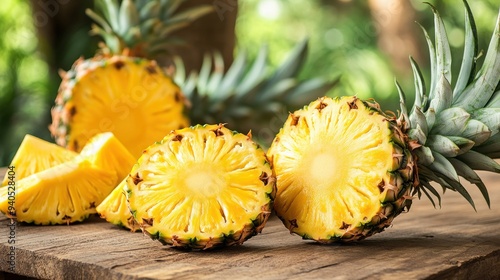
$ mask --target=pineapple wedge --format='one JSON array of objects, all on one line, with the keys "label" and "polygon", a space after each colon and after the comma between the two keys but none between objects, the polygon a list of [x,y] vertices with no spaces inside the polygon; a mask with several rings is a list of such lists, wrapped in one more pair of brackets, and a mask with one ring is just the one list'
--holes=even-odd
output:
[{"label": "pineapple wedge", "polygon": [[124,188],[126,185],[126,179],[124,179],[104,200],[102,203],[97,206],[96,210],[100,217],[104,219],[109,223],[135,231],[140,230],[139,224],[135,220],[132,215],[129,209],[125,192]]},{"label": "pineapple wedge", "polygon": [[[79,155],[73,152],[67,151],[70,155],[76,155],[74,158],[16,181],[15,200],[10,199],[8,188],[2,188],[0,192],[0,211],[10,217],[16,217],[18,221],[44,225],[53,224],[67,224],[84,220],[90,215],[96,213],[96,206],[102,202],[122,179],[126,177],[135,162],[134,158],[111,132],[97,134],[90,140]],[[31,153],[26,143],[18,152],[19,159],[26,159]],[[47,147],[57,151],[62,148],[52,144],[48,145],[44,143]],[[50,155],[43,155],[39,161],[44,162]],[[10,210],[13,205],[16,210],[14,214]]]},{"label": "pineapple wedge", "polygon": [[[8,166],[12,166],[16,169],[15,180],[17,181],[30,175],[44,170],[75,158],[78,154],[76,152],[70,151],[64,148],[31,135],[27,134],[24,138],[19,147],[10,165]],[[5,186],[8,182],[7,177],[5,176],[1,186]]]},{"label": "pineapple wedge", "polygon": [[15,199],[13,204],[16,209],[15,213],[9,212],[9,202],[7,188],[0,189],[0,211],[9,217],[14,218],[18,221],[42,225],[59,224],[67,224],[84,220],[90,215],[96,213],[95,208],[112,190],[116,179],[116,173],[94,167],[88,160],[72,160],[31,175],[18,181],[16,185]]},{"label": "pineapple wedge", "polygon": [[80,151],[80,156],[86,159],[99,168],[105,170],[113,171],[117,173],[117,181],[112,185],[115,186],[128,175],[136,161],[136,159],[112,132],[105,132],[96,135],[90,139],[86,146]]}]

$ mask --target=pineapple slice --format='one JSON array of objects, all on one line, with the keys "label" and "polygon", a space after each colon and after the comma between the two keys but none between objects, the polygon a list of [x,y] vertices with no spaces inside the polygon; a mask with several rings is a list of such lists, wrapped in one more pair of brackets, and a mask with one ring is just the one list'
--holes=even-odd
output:
[{"label": "pineapple slice", "polygon": [[140,230],[139,224],[135,220],[132,215],[129,209],[125,192],[124,188],[126,185],[126,179],[124,179],[104,200],[102,203],[97,206],[96,210],[99,215],[109,223],[135,231]]},{"label": "pineapple slice", "polygon": [[152,143],[159,140],[171,130],[187,126],[188,121],[184,114],[184,98],[180,90],[155,62],[143,59],[119,55],[115,55],[111,57],[95,57],[89,60],[78,60],[70,71],[62,75],[63,79],[55,105],[51,112],[53,121],[49,128],[57,143],[70,149],[79,152],[91,137],[102,132],[112,132],[135,157],[139,157],[144,149]]},{"label": "pineapple slice", "polygon": [[325,97],[313,102],[308,106],[291,114],[269,150],[268,155],[272,161],[277,177],[277,193],[275,203],[275,211],[287,228],[305,239],[311,239],[324,243],[339,241],[359,240],[382,230],[389,225],[394,217],[411,204],[411,188],[417,180],[413,159],[398,122],[382,113],[374,104],[363,102],[355,97],[344,97],[333,100]]},{"label": "pineapple slice", "polygon": [[[10,165],[15,167],[16,175],[15,181],[17,181],[30,175],[57,165],[64,162],[74,159],[78,154],[74,152],[31,135],[27,134],[24,138],[15,155]],[[7,177],[5,176],[1,186],[5,186],[8,182]]]},{"label": "pineapple slice", "polygon": [[261,231],[270,215],[275,186],[275,177],[263,150],[251,140],[251,135],[245,135],[231,131],[222,125],[197,126],[173,131],[160,142],[150,146],[139,160],[127,180],[127,196],[131,211],[145,233],[163,243],[178,247],[197,249],[207,249],[219,246],[240,244]]},{"label": "pineapple slice", "polygon": [[[95,167],[89,161],[77,159],[55,166],[22,179],[17,182],[16,187],[15,200],[9,200],[7,188],[0,189],[0,211],[10,217],[15,218],[20,222],[25,222],[43,225],[56,224],[67,224],[84,220],[90,215],[96,213],[95,207],[112,191],[116,177],[116,172],[104,170]],[[11,213],[8,208],[13,205],[16,209],[15,213]]]},{"label": "pineapple slice", "polygon": [[80,155],[88,160],[97,167],[104,170],[113,171],[117,172],[117,180],[112,186],[116,186],[120,181],[126,177],[132,168],[136,161],[136,159],[120,141],[110,132],[105,132],[96,135],[90,139],[80,153]]}]

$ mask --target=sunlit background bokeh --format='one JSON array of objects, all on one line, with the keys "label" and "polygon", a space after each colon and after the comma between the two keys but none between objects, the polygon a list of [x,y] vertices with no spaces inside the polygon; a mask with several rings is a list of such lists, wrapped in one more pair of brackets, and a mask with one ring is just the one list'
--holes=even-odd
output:
[{"label": "sunlit background bokeh", "polygon": [[[270,52],[270,70],[278,65],[295,45],[305,38],[309,38],[309,58],[301,74],[302,79],[320,76],[334,79],[341,76],[341,83],[328,94],[332,96],[355,94],[362,98],[374,98],[386,109],[397,110],[398,101],[394,78],[400,82],[408,95],[412,94],[413,81],[408,59],[409,55],[413,55],[424,70],[428,67],[426,42],[418,26],[412,22],[417,21],[432,34],[433,18],[431,10],[423,1],[408,0],[410,9],[374,13],[373,6],[367,3],[378,1],[320,0],[238,0],[238,18],[236,24],[237,52],[243,49],[253,58],[262,44],[267,44]],[[79,27],[63,36],[64,48],[58,49],[56,57],[48,57],[41,50],[54,47],[46,44],[34,26],[43,19],[34,17],[28,0],[3,0],[0,6],[0,119],[0,167],[8,164],[25,134],[29,133],[47,140],[51,139],[47,127],[50,122],[50,113],[60,80],[55,69],[48,67],[47,61],[57,61],[66,71],[79,56],[90,57],[95,49],[96,40],[90,38],[88,21],[83,21]],[[464,11],[461,1],[452,0],[430,1],[436,6],[445,20],[453,56],[453,71],[458,72],[462,53],[464,34]],[[479,39],[479,48],[485,50],[492,33],[499,6],[497,0],[468,1],[475,16]],[[383,33],[403,30],[415,48],[406,47],[401,40],[388,38],[383,43]],[[390,22],[393,16],[410,21],[402,29]]]}]

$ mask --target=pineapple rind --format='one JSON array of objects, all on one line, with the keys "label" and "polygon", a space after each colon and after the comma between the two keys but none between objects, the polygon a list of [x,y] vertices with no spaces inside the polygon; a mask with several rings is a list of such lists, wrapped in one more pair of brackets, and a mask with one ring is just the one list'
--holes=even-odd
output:
[{"label": "pineapple rind", "polygon": [[[209,249],[215,247],[237,245],[241,244],[261,231],[270,215],[275,191],[275,180],[273,171],[263,151],[251,139],[251,135],[236,134],[222,125],[198,125],[193,127],[173,131],[160,142],[149,147],[134,167],[127,180],[126,192],[131,211],[144,233],[166,245],[189,249]],[[205,166],[225,169],[221,178],[229,181],[219,182],[217,186],[207,184],[190,191],[189,179],[191,170],[184,169],[192,163],[200,163]],[[165,219],[179,207],[184,207],[180,215],[191,212],[200,201],[214,201],[219,201],[220,210],[209,205],[204,210],[188,217],[188,223],[174,224],[178,222],[164,223]],[[155,216],[153,207],[176,195],[189,202],[184,205],[161,204],[161,214]],[[163,176],[174,176],[167,187],[162,185],[163,181],[155,184],[151,179]],[[244,191],[232,189],[236,182],[230,181],[244,178],[245,185],[240,186]],[[186,174],[186,178],[170,175],[176,167]],[[231,208],[236,197],[240,204],[245,210]],[[241,170],[239,177],[231,177],[232,170]],[[158,165],[153,165],[154,160],[162,155],[166,156],[157,160]],[[239,166],[242,161],[246,166]],[[209,193],[204,189],[210,187]],[[150,190],[161,190],[154,193]],[[197,175],[195,170],[192,175]],[[233,198],[226,200],[228,196]],[[176,220],[182,219],[176,216]]]},{"label": "pineapple rind", "polygon": [[[393,219],[405,209],[409,209],[411,205],[411,198],[412,189],[418,182],[414,156],[411,152],[411,144],[405,134],[406,125],[402,120],[382,113],[377,103],[361,101],[355,97],[331,98],[324,97],[291,114],[274,140],[268,153],[277,174],[277,193],[275,207],[277,215],[291,232],[300,235],[304,239],[312,239],[321,243],[344,242],[357,241],[382,231],[391,224]],[[300,137],[300,133],[293,134],[291,127],[297,125],[298,129],[308,129],[297,124],[297,117],[306,118],[311,115],[316,114],[327,106],[335,106],[335,104],[343,104],[358,110],[368,109],[371,114],[376,114],[382,117],[390,132],[389,141],[392,146],[392,164],[389,164],[383,181],[377,186],[370,186],[374,188],[378,187],[380,191],[378,209],[374,215],[358,222],[344,225],[340,228],[324,228],[317,226],[314,230],[307,226],[303,227],[298,217],[288,216],[291,208],[296,207],[298,212],[305,215],[304,211],[312,211],[301,204],[291,204],[288,209],[280,208],[279,200],[288,194],[281,191],[281,180],[292,174],[286,173],[279,174],[281,161],[277,161],[276,154],[287,154],[292,152],[287,144],[283,144],[284,135]],[[303,185],[304,192],[309,192],[308,185]],[[331,118],[330,114],[322,115],[323,119]],[[336,139],[331,139],[332,145]],[[337,129],[335,126],[329,129]],[[308,149],[301,146],[300,149]],[[320,207],[310,203],[315,207]],[[328,220],[323,222],[327,224]]]}]

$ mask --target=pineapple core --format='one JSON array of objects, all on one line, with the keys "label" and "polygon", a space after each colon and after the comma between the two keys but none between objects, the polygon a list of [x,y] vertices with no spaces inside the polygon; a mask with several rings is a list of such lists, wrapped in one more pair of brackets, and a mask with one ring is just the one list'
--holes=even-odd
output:
[{"label": "pineapple core", "polygon": [[206,166],[194,166],[185,170],[190,172],[184,179],[185,189],[191,191],[193,195],[198,195],[206,197],[214,197],[218,195],[223,189],[227,184],[223,177],[221,173]]}]

